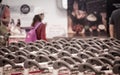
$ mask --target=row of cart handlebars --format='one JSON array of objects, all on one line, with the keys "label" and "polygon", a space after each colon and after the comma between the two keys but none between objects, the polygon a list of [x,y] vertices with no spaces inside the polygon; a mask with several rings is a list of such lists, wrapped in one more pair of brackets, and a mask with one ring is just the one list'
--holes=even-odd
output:
[{"label": "row of cart handlebars", "polygon": [[[51,75],[49,74],[54,75],[120,75],[120,40],[118,40],[114,38],[88,38],[84,39],[76,38],[57,38],[59,39],[54,39],[50,41],[38,40],[34,42],[26,43],[24,41],[12,42],[7,46],[5,47],[1,47],[0,50],[0,75],[31,75],[31,73],[39,73],[39,75],[42,75],[42,73],[45,73],[45,75]],[[13,70],[7,74],[6,72],[9,67]],[[60,74],[60,72],[64,72],[62,71],[67,71],[63,74]],[[20,69],[18,71],[14,71],[18,69]]]}]

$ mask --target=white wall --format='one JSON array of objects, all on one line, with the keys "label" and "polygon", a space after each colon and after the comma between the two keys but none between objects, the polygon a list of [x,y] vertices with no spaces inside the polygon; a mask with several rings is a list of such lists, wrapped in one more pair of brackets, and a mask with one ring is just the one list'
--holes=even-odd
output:
[{"label": "white wall", "polygon": [[[34,15],[34,14],[38,14],[39,12],[44,11],[45,13],[45,20],[43,21],[47,22],[47,29],[46,27],[47,38],[51,38],[57,36],[67,36],[67,14],[66,10],[62,9],[59,9],[57,6],[57,1],[55,0],[3,0],[3,3],[9,5],[11,9],[11,18],[15,19],[15,23],[17,19],[20,18],[21,20],[21,26],[26,27],[30,26],[31,24],[32,19]],[[20,6],[23,4],[27,4],[31,6],[31,10],[29,14],[25,14],[27,15],[21,13],[20,10]]]}]

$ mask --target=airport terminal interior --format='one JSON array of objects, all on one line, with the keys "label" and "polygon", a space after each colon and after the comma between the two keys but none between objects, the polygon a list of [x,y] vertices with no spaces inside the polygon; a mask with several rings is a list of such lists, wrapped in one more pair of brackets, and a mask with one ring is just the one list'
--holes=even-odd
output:
[{"label": "airport terminal interior", "polygon": [[[4,35],[0,35],[0,75],[120,75],[120,38],[118,37],[111,37],[109,26],[112,12],[120,8],[120,1],[118,0],[2,0],[2,4],[6,5],[8,8],[10,12],[10,21],[8,25],[9,31]],[[37,28],[32,32],[36,33],[30,37],[37,38],[33,41],[29,41],[27,35],[35,28],[32,28],[34,17],[39,14],[41,21],[39,27],[39,31],[41,35],[38,35]],[[120,36],[119,32],[115,32],[116,36],[118,33]],[[41,15],[45,15],[42,18]],[[2,11],[0,7],[0,12]],[[39,36],[40,40],[38,37]]]}]

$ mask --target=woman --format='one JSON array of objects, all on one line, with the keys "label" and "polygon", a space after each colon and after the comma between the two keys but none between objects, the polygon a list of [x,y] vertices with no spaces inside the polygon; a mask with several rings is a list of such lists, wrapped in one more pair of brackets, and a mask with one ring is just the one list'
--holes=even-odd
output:
[{"label": "woman", "polygon": [[33,42],[35,42],[37,40],[42,40],[40,39],[46,40],[46,34],[45,30],[46,32],[45,28],[46,30],[46,25],[42,23],[43,17],[42,15],[44,14],[42,14],[38,15],[40,14],[34,16],[32,24],[31,23],[32,28],[27,34],[25,40],[26,43]]},{"label": "woman", "polygon": [[[85,20],[86,15],[85,8],[84,11],[82,7],[83,6],[79,7],[81,5],[77,4],[79,3],[79,0],[74,0],[73,4],[73,8],[71,13],[69,15],[69,20],[68,18],[69,22],[72,22],[70,23],[69,24],[69,29],[71,32],[71,30],[75,32],[77,34],[82,34],[80,35],[84,36],[83,32],[84,34],[84,27],[86,19]],[[71,26],[73,28],[70,29]]]},{"label": "woman", "polygon": [[44,13],[41,13],[37,15],[39,16],[38,21],[42,22],[40,23],[42,24],[37,28],[36,32],[37,36],[38,41],[39,40],[44,39],[42,40],[47,40],[46,37],[46,24],[43,23],[42,20],[43,22],[44,17]]}]

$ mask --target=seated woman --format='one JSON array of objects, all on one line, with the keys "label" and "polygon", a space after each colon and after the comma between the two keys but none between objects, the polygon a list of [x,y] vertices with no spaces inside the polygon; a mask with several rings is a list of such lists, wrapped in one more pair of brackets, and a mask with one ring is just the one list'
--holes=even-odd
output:
[{"label": "seated woman", "polygon": [[[86,3],[82,1],[82,3],[78,1],[80,0],[74,0],[72,10],[69,14],[69,19],[68,17],[69,23],[69,33],[71,33],[75,32],[75,34],[79,35],[77,34],[82,34],[80,35],[84,36],[84,26],[86,22],[86,14],[87,16],[86,11],[84,5],[85,7],[84,3]],[[79,3],[79,4],[78,5],[78,3]],[[81,4],[80,5],[80,3],[81,3]],[[79,6],[80,6],[80,7],[79,8]]]},{"label": "seated woman", "polygon": [[[92,13],[87,16],[88,25],[90,26],[90,29],[92,36],[99,36],[100,30],[101,29],[103,29],[103,25],[104,26],[102,22],[102,16],[99,14],[101,13],[95,12]],[[104,28],[105,30],[105,27]]]}]

